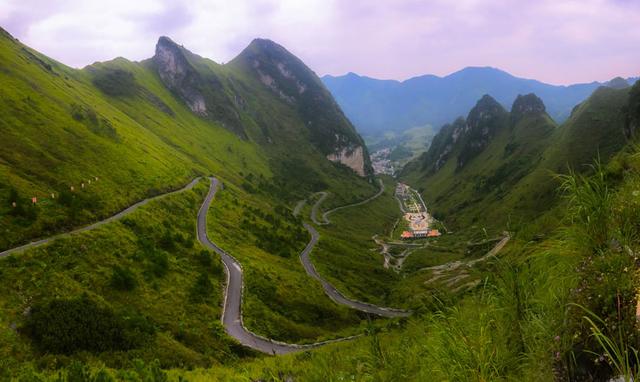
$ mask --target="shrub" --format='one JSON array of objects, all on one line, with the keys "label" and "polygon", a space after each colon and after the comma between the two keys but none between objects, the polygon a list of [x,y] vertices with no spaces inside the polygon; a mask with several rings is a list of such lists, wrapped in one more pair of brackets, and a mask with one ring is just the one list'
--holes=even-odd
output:
[{"label": "shrub", "polygon": [[102,307],[90,299],[86,294],[81,297],[72,299],[55,299],[45,304],[33,306],[31,313],[26,319],[22,331],[31,338],[34,343],[41,351],[62,354],[70,354],[80,351],[88,351],[94,353],[108,351],[127,350],[141,346],[146,341],[154,334],[155,330],[151,324],[144,318],[133,314],[134,319],[121,317],[108,307]]},{"label": "shrub", "polygon": [[166,230],[161,238],[160,237],[159,244],[160,248],[161,248],[167,251],[175,251],[176,247],[176,237],[178,237],[178,235],[177,234],[175,238],[168,229],[167,232]]},{"label": "shrub", "polygon": [[213,290],[213,286],[207,274],[204,272],[202,272],[195,281],[190,291],[190,297],[191,301],[196,302],[206,302],[211,295]]},{"label": "shrub", "polygon": [[169,267],[168,257],[166,253],[161,251],[152,251],[148,254],[150,262],[150,265],[149,269],[152,274],[157,277],[161,277],[165,275],[168,271]]},{"label": "shrub", "polygon": [[131,291],[137,287],[137,281],[132,271],[127,268],[122,267],[117,265],[113,268],[112,273],[110,284],[113,288],[123,291]]},{"label": "shrub", "polygon": [[105,69],[96,72],[93,81],[94,85],[100,89],[103,92],[108,95],[116,97],[121,96],[131,96],[136,94],[137,87],[133,73],[120,69]]},{"label": "shrub", "polygon": [[210,252],[206,250],[201,250],[198,256],[198,259],[202,266],[208,268],[212,263],[212,258]]}]

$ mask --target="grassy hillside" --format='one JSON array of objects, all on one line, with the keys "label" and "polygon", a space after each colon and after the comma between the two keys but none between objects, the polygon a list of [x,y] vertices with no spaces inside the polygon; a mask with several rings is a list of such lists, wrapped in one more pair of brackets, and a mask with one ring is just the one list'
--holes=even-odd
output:
[{"label": "grassy hillside", "polygon": [[[5,233],[0,240],[0,248],[8,248],[32,238],[41,237],[104,217],[146,196],[185,184],[197,174],[213,173],[240,184],[245,176],[260,177],[273,188],[273,195],[294,200],[309,192],[337,186],[336,193],[346,189],[338,186],[345,181],[364,189],[373,188],[336,164],[331,164],[309,140],[309,132],[299,111],[273,95],[269,89],[249,74],[232,66],[221,66],[202,58],[190,56],[198,71],[221,78],[224,94],[233,92],[243,105],[237,112],[243,127],[244,140],[215,115],[200,116],[193,112],[179,95],[166,87],[151,61],[136,63],[121,59],[94,65],[80,71],[69,68],[33,51],[2,31],[0,35],[0,55],[2,83],[0,113],[0,138],[11,143],[0,150],[0,229]],[[34,209],[30,202],[35,196],[40,200]],[[11,208],[14,201],[19,208]]]},{"label": "grassy hillside", "polygon": [[[367,380],[393,381],[399,378],[406,380],[462,380],[483,381],[506,380],[530,381],[549,380],[607,380],[616,375],[636,379],[640,373],[638,364],[633,361],[626,367],[620,363],[637,349],[636,311],[637,254],[640,250],[640,233],[636,224],[640,211],[638,195],[640,167],[638,151],[618,154],[608,167],[599,168],[593,176],[572,175],[564,178],[561,193],[566,203],[562,210],[567,216],[545,240],[535,239],[542,224],[534,222],[514,234],[512,239],[496,258],[486,263],[482,281],[474,291],[455,300],[455,305],[443,295],[428,311],[423,311],[406,320],[394,321],[383,327],[369,326],[366,336],[350,342],[330,345],[313,351],[279,357],[266,357],[227,366],[190,370],[176,369],[166,372],[169,380],[209,381],[278,380],[312,381]],[[78,369],[90,374],[143,376],[163,373],[153,364],[139,363],[137,367],[115,372],[98,363],[75,364],[65,372],[74,375]],[[626,170],[619,176],[612,176],[617,162],[627,163]],[[27,369],[25,376],[42,375]],[[605,346],[597,337],[612,340]]]},{"label": "grassy hillside", "polygon": [[[198,175],[214,174],[227,185],[212,209],[210,236],[239,258],[246,270],[246,324],[253,330],[279,339],[304,342],[356,332],[362,317],[331,302],[319,288],[308,288],[309,280],[296,256],[309,239],[290,211],[294,203],[316,191],[329,190],[335,203],[344,203],[375,192],[376,187],[347,167],[325,159],[332,142],[316,142],[299,105],[280,98],[247,68],[234,65],[220,65],[181,49],[190,77],[171,84],[161,73],[156,58],[136,63],[120,58],[75,71],[32,50],[2,31],[0,38],[0,138],[8,143],[0,151],[0,250],[105,218],[141,199],[185,185]],[[133,368],[139,360],[166,368],[228,364],[254,355],[228,337],[219,324],[223,271],[217,258],[203,252],[195,241],[195,218],[206,188],[203,183],[193,191],[150,204],[123,221],[0,260],[0,280],[10,291],[1,296],[0,322],[11,330],[3,332],[0,344],[2,379],[30,368],[54,370],[80,360],[116,368]],[[346,131],[340,145],[362,142],[344,116],[331,122],[334,132]],[[192,91],[201,92],[208,108],[205,115],[195,107]],[[322,115],[327,99],[316,105],[308,99],[304,106]],[[342,115],[335,103],[326,113]],[[92,325],[82,318],[98,323],[90,330],[77,329]],[[84,344],[71,350],[72,344]]]},{"label": "grassy hillside", "polygon": [[[473,117],[473,109],[467,120],[458,120],[454,124],[445,126],[425,155],[407,165],[403,172],[402,177],[421,190],[424,198],[439,218],[443,218],[451,227],[464,227],[474,224],[488,227],[514,227],[530,219],[538,217],[558,201],[556,190],[558,183],[553,177],[553,173],[565,173],[570,168],[588,172],[586,165],[599,155],[606,162],[625,145],[626,139],[624,135],[625,117],[621,111],[628,99],[628,89],[601,88],[582,104],[576,107],[570,118],[558,127],[545,112],[543,103],[533,95],[517,98],[507,121],[493,123],[496,134],[488,140],[477,139],[472,136],[472,131],[481,131],[468,121]],[[476,156],[469,159],[470,147],[476,147],[472,152]],[[530,111],[521,114],[520,109]]]},{"label": "grassy hillside", "polygon": [[[200,247],[195,236],[195,216],[207,189],[206,182],[201,182],[192,190],[150,203],[123,220],[10,257],[0,262],[0,283],[4,292],[0,297],[0,323],[5,329],[0,337],[0,379],[30,365],[48,368],[68,365],[73,359],[104,363],[113,368],[127,366],[135,357],[148,362],[158,359],[164,367],[203,367],[220,362],[230,362],[249,353],[226,336],[220,322],[221,285],[224,275],[220,262],[209,252]],[[126,340],[107,342],[121,321],[132,331]],[[101,320],[107,326],[88,329],[82,319]],[[82,313],[73,313],[73,303],[81,305]],[[106,320],[109,314],[113,315],[113,322]],[[32,314],[25,320],[25,311]],[[50,306],[57,301],[59,307]]]}]

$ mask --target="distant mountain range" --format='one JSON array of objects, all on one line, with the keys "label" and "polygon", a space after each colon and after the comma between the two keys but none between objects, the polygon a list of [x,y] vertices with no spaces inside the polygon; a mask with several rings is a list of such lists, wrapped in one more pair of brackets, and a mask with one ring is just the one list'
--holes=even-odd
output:
[{"label": "distant mountain range", "polygon": [[468,67],[444,77],[429,75],[420,76],[403,81],[375,79],[351,73],[337,77],[326,75],[322,79],[348,117],[354,124],[362,135],[376,135],[388,131],[400,132],[410,128],[429,124],[438,129],[442,125],[468,113],[479,98],[486,94],[490,95],[505,107],[510,107],[519,94],[534,93],[542,99],[550,116],[559,123],[566,120],[575,106],[587,98],[597,88],[610,83],[612,87],[618,87],[624,82],[632,85],[638,78],[622,79],[618,78],[607,83],[595,82],[562,86],[551,85],[535,80],[519,78],[499,69],[488,67]]}]

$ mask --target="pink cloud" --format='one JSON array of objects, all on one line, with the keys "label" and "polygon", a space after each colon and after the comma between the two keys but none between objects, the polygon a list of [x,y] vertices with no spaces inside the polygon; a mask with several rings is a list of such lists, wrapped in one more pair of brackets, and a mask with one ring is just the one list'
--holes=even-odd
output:
[{"label": "pink cloud", "polygon": [[197,53],[221,62],[231,60],[253,37],[266,37],[277,41],[299,56],[319,74],[341,74],[350,71],[375,77],[402,79],[427,73],[444,75],[466,66],[495,66],[521,76],[556,83],[568,83],[610,79],[616,75],[633,76],[640,74],[640,4],[634,1],[614,0],[544,0],[533,2],[514,0],[435,0],[429,1],[407,0],[366,1],[362,0],[252,0],[132,1],[128,0],[92,1],[67,0],[59,2],[31,0],[6,0],[0,8],[0,24],[29,45],[69,65],[80,67],[95,61],[121,56],[136,60],[151,56],[157,36],[165,33]]}]

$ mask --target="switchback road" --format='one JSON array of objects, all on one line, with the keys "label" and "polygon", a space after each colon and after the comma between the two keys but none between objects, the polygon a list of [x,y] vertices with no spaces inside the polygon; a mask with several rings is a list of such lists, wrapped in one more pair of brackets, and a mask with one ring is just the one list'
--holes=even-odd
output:
[{"label": "switchback road", "polygon": [[357,206],[365,204],[379,197],[385,190],[383,181],[379,178],[379,183],[380,187],[378,192],[374,195],[366,199],[356,203],[340,206],[330,210],[323,213],[322,218],[323,221],[318,221],[317,216],[320,204],[327,198],[328,194],[327,192],[320,192],[317,194],[321,195],[320,199],[316,202],[312,209],[311,214],[311,218],[314,224],[321,225],[326,225],[330,224],[329,215],[339,210],[343,209]]},{"label": "switchback road", "polygon": [[[258,335],[245,328],[242,317],[243,271],[239,262],[209,239],[207,233],[207,212],[218,189],[219,181],[215,178],[210,178],[210,190],[198,213],[197,224],[197,232],[198,240],[206,247],[211,249],[220,255],[226,270],[227,280],[225,289],[222,322],[226,332],[237,340],[243,345],[268,354],[282,354],[311,349],[328,343],[347,340],[356,337],[350,337],[304,345],[291,344],[275,341]],[[304,250],[302,256],[311,251],[317,240],[317,236],[312,239]]]},{"label": "switchback road", "polygon": [[[346,297],[341,293],[318,273],[310,259],[310,253],[317,242],[320,236],[317,230],[312,226],[303,222],[304,227],[308,230],[311,235],[311,240],[301,254],[300,259],[308,275],[320,282],[327,295],[335,302],[360,311],[385,317],[408,317],[412,312],[393,308],[381,307],[371,304],[350,299]],[[379,197],[384,191],[384,182],[379,178],[380,189],[376,194],[360,202],[338,207],[326,212],[322,216],[324,222],[317,222],[317,212],[321,203],[325,200],[328,194],[325,192],[318,193],[322,196],[316,202],[312,208],[311,213],[311,218],[314,223],[318,225],[324,225],[331,224],[327,216],[336,211],[365,204]],[[303,205],[302,200],[296,207],[294,214],[298,213]]]}]

